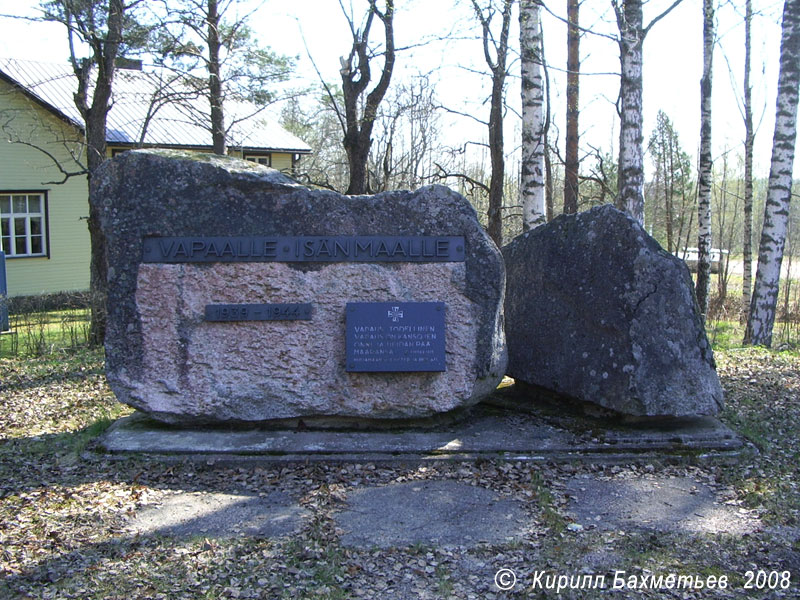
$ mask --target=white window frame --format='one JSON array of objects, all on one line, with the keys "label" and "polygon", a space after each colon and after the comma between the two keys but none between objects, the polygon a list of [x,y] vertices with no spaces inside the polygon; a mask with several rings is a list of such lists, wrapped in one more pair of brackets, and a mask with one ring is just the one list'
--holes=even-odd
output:
[{"label": "white window frame", "polygon": [[[4,251],[7,259],[49,257],[49,236],[47,194],[41,191],[0,191],[0,250]],[[42,247],[40,252],[32,252],[34,236],[32,232],[31,221],[36,219],[40,221]],[[30,198],[39,199],[39,211],[30,211]],[[25,241],[25,252],[17,253],[17,241],[20,237]],[[19,200],[25,200],[25,210],[19,210]],[[24,232],[17,231],[21,219]],[[2,225],[6,225],[7,229],[3,229]]]}]

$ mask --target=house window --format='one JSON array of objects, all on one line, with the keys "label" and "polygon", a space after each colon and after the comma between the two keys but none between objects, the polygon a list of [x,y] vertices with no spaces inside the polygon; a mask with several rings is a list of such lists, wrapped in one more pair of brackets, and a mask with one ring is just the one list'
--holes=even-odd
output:
[{"label": "house window", "polygon": [[47,255],[46,198],[44,193],[0,193],[0,247],[7,257],[26,257],[43,256]]},{"label": "house window", "polygon": [[250,161],[258,163],[267,166],[272,167],[272,154],[245,154],[243,159]]}]

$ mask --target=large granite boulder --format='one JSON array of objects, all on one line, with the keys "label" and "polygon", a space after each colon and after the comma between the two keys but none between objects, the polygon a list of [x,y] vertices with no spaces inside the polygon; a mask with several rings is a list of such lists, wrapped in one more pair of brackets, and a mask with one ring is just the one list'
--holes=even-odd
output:
[{"label": "large granite boulder", "polygon": [[665,251],[637,222],[611,206],[601,206],[577,215],[563,216],[518,237],[503,249],[507,272],[507,288],[505,308],[509,361],[508,374],[516,379],[629,415],[644,416],[680,416],[716,414],[722,406],[723,394],[715,369],[713,354],[700,318],[689,271],[683,262]]},{"label": "large granite boulder", "polygon": [[[101,222],[108,246],[109,282],[106,366],[108,381],[119,400],[168,423],[253,423],[296,418],[415,419],[471,405],[493,391],[505,372],[506,356],[502,319],[504,276],[502,256],[478,223],[474,210],[462,197],[442,186],[356,197],[307,189],[272,169],[235,159],[169,151],[132,151],[106,162],[92,179],[92,201],[101,207]],[[346,305],[359,302],[400,304],[401,311],[390,311],[396,325],[404,303],[421,303],[445,312],[444,369],[415,372],[353,372],[346,363]],[[399,236],[405,247],[370,246],[377,258],[369,262],[338,261],[330,255],[343,250],[351,236]],[[439,246],[421,250],[414,236],[458,236],[459,261],[409,262],[405,253],[439,253]],[[241,307],[257,305],[292,304],[304,312],[286,320],[247,320]],[[291,251],[304,252],[313,245],[319,262],[235,258],[291,250],[276,238],[293,240]],[[152,261],[147,257],[154,252],[175,260]],[[185,257],[198,253],[211,259],[191,262]],[[411,340],[432,338],[431,334],[405,334]],[[307,236],[332,236],[304,242]],[[428,344],[410,341],[405,346]]]}]

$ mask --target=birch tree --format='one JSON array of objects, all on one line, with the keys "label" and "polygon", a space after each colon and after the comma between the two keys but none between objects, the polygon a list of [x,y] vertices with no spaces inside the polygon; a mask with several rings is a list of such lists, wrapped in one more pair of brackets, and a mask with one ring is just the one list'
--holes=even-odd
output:
[{"label": "birch tree", "polygon": [[625,211],[639,222],[644,224],[644,199],[643,192],[644,178],[643,153],[642,54],[645,37],[656,23],[663,18],[683,0],[676,0],[663,12],[654,18],[646,27],[643,23],[643,0],[611,0],[615,13],[619,32],[618,43],[620,51],[620,65],[621,69],[619,103],[618,110],[621,122],[619,143],[618,194],[615,205],[621,210]]},{"label": "birch tree", "polygon": [[708,310],[708,298],[710,275],[710,256],[712,245],[711,199],[712,177],[711,132],[711,110],[713,49],[714,43],[714,15],[713,0],[703,0],[703,72],[701,82],[701,120],[698,189],[698,257],[696,287],[696,294],[701,316],[704,320]]},{"label": "birch tree", "polygon": [[786,0],[783,12],[775,127],[769,180],[755,282],[744,340],[744,344],[771,346],[779,286],[780,273],[788,222],[797,126],[798,92],[800,85],[800,0]]},{"label": "birch tree", "polygon": [[501,22],[499,35],[495,36],[492,26],[492,21],[498,10],[491,1],[486,9],[482,9],[477,0],[471,0],[477,18],[481,25],[484,57],[491,74],[490,117],[488,126],[489,134],[489,149],[491,165],[491,173],[489,189],[488,224],[488,233],[498,247],[502,246],[503,237],[502,226],[502,213],[505,169],[504,154],[503,123],[504,91],[507,72],[507,62],[511,13],[514,0],[502,0],[500,11]]},{"label": "birch tree", "polygon": [[539,0],[520,0],[519,16],[520,22],[522,123],[522,145],[520,194],[523,213],[523,230],[529,230],[546,222],[544,161],[546,138],[544,128],[543,108],[544,98],[544,84],[542,74],[542,42]]},{"label": "birch tree", "polygon": [[753,218],[753,156],[754,134],[752,111],[752,89],[750,83],[751,59],[751,30],[753,13],[752,8],[752,0],[745,0],[745,41],[743,101],[745,133],[744,156],[744,213],[743,236],[743,280],[741,322],[746,321],[751,299],[752,279],[752,240]]},{"label": "birch tree", "polygon": [[578,151],[579,139],[579,79],[580,59],[579,0],[567,0],[568,21],[567,42],[567,84],[566,97],[567,101],[566,120],[565,167],[564,192],[564,213],[569,214],[577,213],[579,180],[578,176],[579,166],[579,155]]}]

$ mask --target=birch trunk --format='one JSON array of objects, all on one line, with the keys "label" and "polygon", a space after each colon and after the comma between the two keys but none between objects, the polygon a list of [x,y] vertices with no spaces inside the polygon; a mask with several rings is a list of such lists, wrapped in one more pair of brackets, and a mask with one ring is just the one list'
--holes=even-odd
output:
[{"label": "birch trunk", "polygon": [[542,73],[542,60],[540,50],[542,44],[540,32],[540,7],[537,0],[520,0],[520,25],[522,122],[522,147],[520,195],[523,212],[523,230],[530,230],[546,222],[544,166],[544,154],[545,144],[543,110],[544,98],[544,89]]},{"label": "birch trunk", "polygon": [[790,202],[797,122],[798,90],[800,83],[800,0],[786,0],[783,13],[776,117],[768,191],[759,250],[759,258],[749,316],[744,340],[745,344],[771,346],[783,252],[785,243]]},{"label": "birch trunk", "polygon": [[621,73],[620,88],[620,127],[617,208],[626,212],[640,223],[644,224],[643,172],[642,61],[643,25],[642,5],[641,0],[629,0],[624,2],[621,8],[615,6],[620,36],[619,40]]},{"label": "birch trunk", "polygon": [[714,41],[713,0],[703,0],[703,73],[701,81],[701,122],[698,187],[698,257],[696,294],[701,316],[705,320],[708,310],[708,300],[710,273],[710,256],[712,245],[711,200],[712,168],[711,141],[711,109],[713,49]]},{"label": "birch trunk", "polygon": [[744,75],[744,120],[745,124],[744,189],[744,220],[743,243],[743,283],[741,317],[741,322],[745,322],[751,301],[752,277],[752,239],[753,217],[753,156],[754,134],[752,114],[752,99],[750,82],[751,54],[752,0],[746,0],[745,15],[745,52]]},{"label": "birch trunk", "polygon": [[565,156],[564,213],[569,214],[577,213],[579,180],[578,175],[579,166],[578,145],[579,131],[578,127],[579,119],[579,73],[580,65],[579,44],[580,40],[579,21],[579,0],[568,0],[567,7],[568,13],[568,23],[567,88],[566,135]]}]

